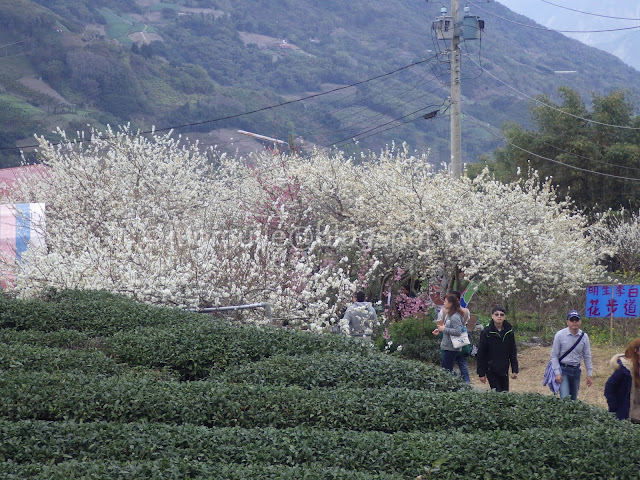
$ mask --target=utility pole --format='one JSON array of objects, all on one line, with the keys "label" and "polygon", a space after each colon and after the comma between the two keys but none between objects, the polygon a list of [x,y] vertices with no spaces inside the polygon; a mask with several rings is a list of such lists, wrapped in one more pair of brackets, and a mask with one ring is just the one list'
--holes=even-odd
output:
[{"label": "utility pole", "polygon": [[484,21],[475,16],[469,14],[469,7],[465,7],[462,22],[460,18],[459,0],[451,0],[451,14],[447,15],[446,7],[441,7],[441,13],[432,24],[432,28],[436,33],[438,40],[451,40],[450,63],[450,129],[451,139],[450,143],[451,155],[451,167],[452,175],[457,179],[462,176],[461,132],[461,58],[460,45],[461,41],[480,39],[484,26]]},{"label": "utility pole", "polygon": [[459,43],[460,45],[460,39],[459,6],[459,0],[451,0],[451,15],[453,18],[453,36],[451,40],[451,53],[450,68],[451,72],[450,89],[450,130],[451,138],[450,142],[451,156],[451,168],[453,177],[459,179],[462,174],[461,143],[461,66]]}]

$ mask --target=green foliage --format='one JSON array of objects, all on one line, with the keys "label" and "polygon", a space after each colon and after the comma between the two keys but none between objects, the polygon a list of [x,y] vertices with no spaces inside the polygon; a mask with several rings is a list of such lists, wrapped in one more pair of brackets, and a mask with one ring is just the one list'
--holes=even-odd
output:
[{"label": "green foliage", "polygon": [[[4,472],[39,472],[42,478],[61,478],[62,473],[87,475],[91,468],[111,478],[125,472],[125,463],[129,468],[128,473],[147,478],[176,478],[166,471],[169,465],[183,474],[196,478],[237,479],[243,478],[312,479],[408,479],[439,462],[441,467],[436,478],[459,478],[484,479],[487,471],[492,472],[492,478],[527,478],[534,472],[544,472],[541,478],[592,478],[609,473],[611,478],[633,478],[637,454],[632,448],[628,455],[611,456],[609,451],[596,452],[594,457],[583,455],[594,447],[589,439],[599,435],[611,438],[611,448],[622,449],[635,441],[633,428],[613,429],[608,426],[570,429],[559,441],[555,432],[534,428],[522,433],[500,432],[385,433],[297,428],[281,429],[204,428],[191,425],[134,424],[97,422],[93,423],[21,421],[17,422],[0,422],[0,452],[13,463],[4,463]],[[571,477],[566,476],[566,463],[572,464]],[[445,453],[458,451],[464,445],[465,455]],[[560,456],[556,452],[565,446],[568,450]]]},{"label": "green foliage", "polygon": [[242,480],[253,478],[268,480],[294,480],[302,478],[309,480],[398,480],[402,478],[398,475],[373,472],[346,471],[341,468],[310,465],[289,467],[285,466],[257,464],[253,465],[228,464],[195,460],[188,461],[170,458],[161,460],[135,461],[120,462],[107,460],[87,461],[68,460],[54,465],[32,463],[25,465],[8,464],[0,467],[0,472],[8,476],[2,478],[20,480],[27,478],[39,478],[49,480],[66,480],[79,474],[82,478],[119,479],[125,478],[166,479],[180,479],[184,478],[208,480],[215,478],[217,480]]},{"label": "green foliage", "polygon": [[[640,450],[628,447],[640,441],[639,428],[585,403],[560,400],[549,395],[475,392],[443,369],[383,354],[351,338],[228,324],[202,314],[145,306],[105,292],[52,291],[31,302],[0,296],[0,477],[10,479],[126,478],[307,479],[400,480],[423,475],[441,479],[532,478],[635,478],[640,460]],[[398,328],[398,333],[410,338],[421,335],[421,325],[414,320]],[[209,379],[185,382],[184,378],[205,378]],[[611,455],[610,451],[625,451],[624,455]]]},{"label": "green foliage", "polygon": [[258,361],[278,354],[293,355],[303,355],[320,352],[340,352],[364,355],[368,353],[369,347],[350,338],[335,336],[324,338],[317,335],[304,332],[289,332],[275,328],[258,328],[247,326],[233,326],[199,315],[198,318],[188,319],[164,328],[154,327],[143,327],[114,334],[108,341],[108,348],[111,353],[122,361],[132,365],[159,367],[169,367],[179,372],[183,379],[193,380],[206,378],[230,367]]},{"label": "green foliage", "polygon": [[72,370],[77,370],[95,374],[116,375],[124,372],[124,367],[116,363],[114,359],[106,356],[102,351],[90,351],[70,350],[58,348],[37,347],[23,344],[10,345],[0,344],[0,370],[25,371],[41,371],[52,372]]},{"label": "green foliage", "polygon": [[34,107],[27,102],[16,97],[7,95],[0,95],[0,121],[2,125],[5,125],[13,129],[27,126],[31,119],[38,116],[40,112]]},{"label": "green foliage", "polygon": [[165,308],[151,307],[136,303],[124,296],[101,291],[64,290],[66,291],[48,291],[41,299],[25,300],[13,299],[6,296],[0,296],[0,328],[10,328],[18,330],[32,330],[46,332],[52,332],[64,330],[74,330],[96,336],[102,336],[147,325],[161,326],[179,322],[184,318],[198,318],[197,314]]},{"label": "green foliage", "polygon": [[[246,428],[261,427],[288,428],[299,426],[318,428],[339,428],[358,431],[407,432],[447,431],[453,429],[466,432],[503,430],[516,432],[535,425],[539,428],[564,430],[583,424],[599,423],[615,426],[616,418],[603,410],[578,402],[560,401],[554,397],[535,394],[473,394],[461,385],[462,392],[439,392],[389,388],[366,389],[354,388],[324,388],[304,389],[294,386],[271,386],[219,383],[215,381],[184,382],[162,381],[144,376],[102,377],[71,373],[9,372],[0,377],[0,388],[3,392],[3,402],[0,406],[0,416],[13,420],[34,419],[56,421],[71,419],[78,421],[145,421],[161,423],[188,423],[210,427],[235,426]],[[491,415],[467,415],[468,411],[491,411]]]},{"label": "green foliage", "polygon": [[[633,177],[632,171],[640,167],[640,147],[633,127],[640,120],[633,116],[634,107],[629,93],[619,90],[602,97],[592,93],[593,109],[589,111],[577,90],[567,87],[558,88],[562,102],[558,105],[547,95],[540,95],[530,107],[533,118],[538,127],[537,131],[527,129],[517,124],[510,124],[503,129],[509,145],[496,151],[492,160],[488,160],[486,164],[496,177],[506,182],[515,180],[518,175],[517,170],[526,171],[529,167],[537,170],[542,178],[552,176],[560,198],[569,195],[580,209],[602,211],[624,207],[633,211],[640,207],[640,197],[636,188],[622,177]],[[469,172],[475,176],[482,166],[477,166]],[[598,171],[605,175],[595,175],[584,170]],[[613,128],[606,125],[620,125],[622,128]]]},{"label": "green foliage", "polygon": [[34,330],[24,330],[18,331],[6,328],[0,328],[0,342],[8,345],[25,344],[36,346],[42,346],[54,348],[76,349],[83,348],[92,341],[91,337],[85,333],[72,330],[63,329],[51,332],[45,332]]},{"label": "green foliage", "polygon": [[387,387],[417,390],[430,390],[447,391],[461,388],[460,382],[438,366],[406,361],[387,356],[355,356],[351,353],[315,353],[304,355],[277,355],[252,363],[228,368],[223,374],[213,378],[233,383],[249,383],[261,385],[293,385],[305,388],[331,388],[335,387],[360,388],[378,388]]},{"label": "green foliage", "polygon": [[[440,338],[432,335],[434,324],[432,314],[421,319],[410,317],[398,322],[392,323],[376,332],[374,340],[377,348],[382,351],[392,352],[404,358],[425,361],[434,364],[440,364]],[[385,335],[385,327],[387,332]],[[386,336],[390,338],[383,338]],[[401,346],[400,350],[397,349]]]},{"label": "green foliage", "polygon": [[140,24],[136,19],[127,15],[118,15],[109,8],[103,8],[99,10],[103,16],[107,24],[107,34],[123,43],[131,43],[125,41],[127,36],[132,33],[141,31],[144,29],[144,25]]}]

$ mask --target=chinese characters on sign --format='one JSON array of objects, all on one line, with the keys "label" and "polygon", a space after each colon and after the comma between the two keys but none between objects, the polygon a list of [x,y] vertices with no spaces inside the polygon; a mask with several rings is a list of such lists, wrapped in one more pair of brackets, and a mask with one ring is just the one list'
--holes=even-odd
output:
[{"label": "chinese characters on sign", "polygon": [[638,317],[640,313],[640,285],[592,285],[587,287],[585,317]]}]

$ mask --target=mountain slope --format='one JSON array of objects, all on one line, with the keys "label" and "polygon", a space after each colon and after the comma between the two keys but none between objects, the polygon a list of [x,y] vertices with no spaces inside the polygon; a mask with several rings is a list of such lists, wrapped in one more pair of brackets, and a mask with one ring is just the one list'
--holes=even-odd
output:
[{"label": "mountain slope", "polygon": [[[614,54],[636,70],[640,70],[640,36],[637,28],[640,23],[640,4],[636,2],[603,2],[599,0],[577,0],[558,2],[544,2],[540,0],[502,0],[500,3],[517,12],[530,18],[551,29],[562,30],[571,30],[564,34],[581,41],[586,44]],[[583,30],[587,33],[578,33]]]},{"label": "mountain slope", "polygon": [[[431,22],[439,13],[440,4],[396,0],[342,1],[278,0],[179,0],[174,3],[140,0],[132,4],[123,0],[7,0],[0,5],[0,49],[0,149],[6,165],[17,160],[16,146],[33,144],[32,133],[49,134],[57,125],[71,131],[129,122],[140,129],[179,127],[175,131],[234,152],[253,140],[236,134],[231,141],[229,133],[241,129],[286,140],[291,136],[304,145],[337,146],[353,153],[366,148],[377,150],[389,143],[406,141],[414,148],[431,150],[434,163],[449,161],[448,83],[447,44],[432,37]],[[484,19],[486,26],[481,41],[467,41],[463,47],[463,111],[475,120],[463,122],[463,153],[465,161],[475,161],[479,155],[494,149],[499,140],[475,122],[486,122],[498,128],[506,121],[527,123],[529,98],[539,93],[553,94],[559,85],[570,84],[589,100],[591,91],[601,96],[619,88],[630,88],[630,97],[638,106],[640,74],[614,57],[556,33],[519,26],[535,24],[494,2],[483,6],[488,12],[472,11]],[[422,116],[436,111],[440,114],[426,121]],[[577,71],[569,77],[553,72]],[[269,108],[288,101],[293,102],[279,108]],[[303,102],[293,100],[314,95]],[[500,16],[519,23],[499,20]]]}]

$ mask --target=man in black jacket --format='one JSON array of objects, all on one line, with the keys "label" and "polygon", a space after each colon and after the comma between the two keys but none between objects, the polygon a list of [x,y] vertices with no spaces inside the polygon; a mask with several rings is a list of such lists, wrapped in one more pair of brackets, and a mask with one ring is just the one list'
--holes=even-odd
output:
[{"label": "man in black jacket", "polygon": [[500,306],[494,306],[491,313],[492,321],[481,333],[477,357],[477,372],[483,384],[488,380],[491,388],[499,392],[504,391],[509,391],[509,365],[512,372],[511,378],[516,380],[519,370],[518,365],[516,344],[512,326],[505,319],[505,309]]}]

